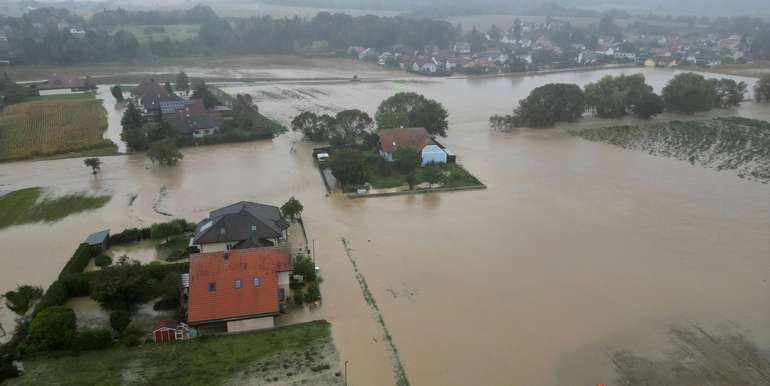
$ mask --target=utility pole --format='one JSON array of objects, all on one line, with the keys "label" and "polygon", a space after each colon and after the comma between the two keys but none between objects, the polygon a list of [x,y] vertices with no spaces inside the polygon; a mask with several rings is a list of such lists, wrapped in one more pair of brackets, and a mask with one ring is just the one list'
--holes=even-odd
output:
[{"label": "utility pole", "polygon": [[348,386],[347,373],[348,362],[346,359],[344,366],[344,382],[345,386]]},{"label": "utility pole", "polygon": [[315,241],[313,238],[312,243],[312,259],[315,267]]}]

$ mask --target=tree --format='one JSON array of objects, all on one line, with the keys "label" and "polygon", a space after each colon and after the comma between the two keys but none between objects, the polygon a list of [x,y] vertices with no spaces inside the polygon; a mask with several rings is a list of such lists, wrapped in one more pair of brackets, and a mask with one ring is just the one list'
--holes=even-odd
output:
[{"label": "tree", "polygon": [[147,149],[149,142],[144,126],[144,120],[141,112],[133,102],[129,102],[121,120],[122,128],[121,139],[127,143],[128,147],[139,151]]},{"label": "tree", "polygon": [[412,172],[420,166],[421,162],[421,156],[419,152],[415,150],[407,148],[402,148],[397,150],[394,154],[394,167],[400,172],[404,174],[408,174]]},{"label": "tree", "polygon": [[633,106],[632,110],[634,114],[643,119],[648,119],[655,115],[662,113],[664,109],[664,101],[660,96],[652,92],[642,94]]},{"label": "tree", "polygon": [[102,161],[99,158],[95,157],[92,157],[84,159],[84,164],[89,167],[92,168],[92,174],[95,175],[101,170]]},{"label": "tree", "polygon": [[334,118],[334,133],[330,135],[330,140],[334,140],[336,145],[345,144],[354,144],[361,140],[367,132],[372,126],[373,122],[370,116],[365,112],[355,109],[339,111]]},{"label": "tree", "polygon": [[430,100],[419,94],[411,92],[400,92],[383,101],[378,108],[375,118],[377,123],[378,129],[383,129],[401,127],[423,127],[431,134],[435,135],[446,136],[446,132],[448,127],[448,113],[441,103],[434,100]]},{"label": "tree", "polygon": [[68,307],[64,306],[54,306],[43,309],[39,312],[32,321],[24,345],[26,352],[44,352],[69,348],[76,333],[76,317],[74,311]]},{"label": "tree", "polygon": [[121,334],[131,322],[131,315],[129,311],[124,309],[117,309],[110,312],[109,317],[111,327],[116,333]]},{"label": "tree", "polygon": [[714,107],[724,108],[726,109],[736,107],[742,102],[748,87],[745,82],[737,82],[734,80],[726,78],[720,79],[708,79],[715,91]]},{"label": "tree", "polygon": [[175,140],[179,134],[166,120],[155,123],[147,124],[145,127],[147,133],[148,141],[152,143],[159,141],[170,139]]},{"label": "tree", "polygon": [[515,110],[513,116],[494,116],[490,118],[490,124],[494,127],[507,128],[524,126],[531,127],[551,127],[557,122],[567,121],[572,122],[581,117],[585,109],[585,99],[583,91],[575,84],[548,84],[534,89],[528,97],[519,101],[519,105]]},{"label": "tree", "polygon": [[337,151],[332,154],[329,160],[329,165],[333,175],[342,185],[359,185],[365,183],[367,177],[363,158],[359,151],[351,149],[343,149]]},{"label": "tree", "polygon": [[124,97],[122,87],[119,85],[115,85],[111,88],[110,89],[111,93],[115,99],[119,102],[123,102],[124,101]]},{"label": "tree", "polygon": [[43,293],[42,287],[37,286],[25,285],[17,286],[16,290],[9,291],[4,294],[6,307],[21,316],[26,315],[34,302],[42,297]]},{"label": "tree", "polygon": [[765,75],[760,78],[757,82],[754,87],[755,98],[757,102],[763,102],[761,101],[770,102],[770,73],[769,75]]},{"label": "tree", "polygon": [[487,35],[488,35],[490,40],[494,42],[496,42],[500,40],[502,36],[502,33],[500,29],[494,24],[492,24],[488,31]]},{"label": "tree", "polygon": [[206,108],[211,108],[221,104],[217,97],[213,94],[206,84],[204,80],[200,80],[193,86],[194,90],[191,99],[202,99],[203,103]]},{"label": "tree", "polygon": [[304,112],[296,116],[292,121],[292,130],[302,132],[305,138],[315,142],[320,142],[330,140],[330,134],[335,124],[334,118],[326,114],[319,116],[311,112]]},{"label": "tree", "polygon": [[165,139],[160,141],[152,143],[149,148],[147,155],[153,162],[157,162],[161,165],[166,165],[170,166],[175,164],[185,156],[177,149],[176,142],[172,139]]},{"label": "tree", "polygon": [[712,108],[717,97],[713,83],[705,79],[702,75],[693,73],[683,73],[675,76],[667,85],[663,90],[662,94],[665,104],[667,110],[674,112],[689,114],[702,111],[707,111]]},{"label": "tree", "polygon": [[303,205],[297,200],[293,196],[281,207],[281,211],[284,216],[288,217],[292,222],[295,218],[300,217],[303,210]]},{"label": "tree", "polygon": [[430,188],[441,180],[442,175],[441,171],[439,167],[435,165],[428,165],[427,167],[423,168],[422,172],[423,176],[423,180],[428,183]]},{"label": "tree", "polygon": [[[585,97],[586,105],[589,109],[593,110],[596,115],[602,118],[616,118],[621,117],[631,112],[636,113],[638,111],[645,114],[651,113],[656,114],[655,109],[645,111],[645,108],[651,108],[656,106],[649,104],[657,101],[657,99],[649,95],[653,93],[653,88],[646,84],[644,75],[640,74],[636,74],[631,76],[621,75],[617,77],[609,76],[605,76],[599,81],[585,86]],[[643,102],[648,103],[648,105],[641,108],[634,107]],[[650,115],[643,118],[648,118],[652,115]]]},{"label": "tree", "polygon": [[120,310],[131,311],[136,305],[148,301],[152,296],[152,283],[139,262],[135,261],[129,261],[126,256],[122,256],[117,263],[106,267],[97,272],[91,281],[91,297],[99,303],[104,310]]},{"label": "tree", "polygon": [[405,181],[407,182],[409,189],[409,190],[413,190],[416,184],[416,176],[414,172],[410,172],[410,173],[406,175]]},{"label": "tree", "polygon": [[170,83],[169,81],[165,82],[164,87],[168,95],[175,95],[174,90]]},{"label": "tree", "polygon": [[190,83],[188,75],[183,71],[181,71],[177,74],[176,79],[176,87],[177,91],[180,91],[185,93],[186,95],[189,94],[190,88]]},{"label": "tree", "polygon": [[523,28],[522,21],[518,18],[517,17],[514,21],[513,28],[513,33],[514,39],[518,41],[522,39],[522,32]]}]

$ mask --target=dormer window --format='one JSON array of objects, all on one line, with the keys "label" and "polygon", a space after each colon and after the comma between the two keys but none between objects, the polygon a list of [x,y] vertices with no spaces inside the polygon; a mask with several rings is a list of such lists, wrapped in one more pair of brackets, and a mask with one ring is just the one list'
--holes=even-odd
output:
[{"label": "dormer window", "polygon": [[260,281],[259,277],[254,277],[253,280],[253,285],[255,288],[259,288],[260,286]]},{"label": "dormer window", "polygon": [[214,282],[209,282],[208,285],[208,291],[211,292],[216,292],[216,283]]},{"label": "dormer window", "polygon": [[242,287],[242,283],[240,279],[236,279],[234,285],[236,290],[237,289],[241,289]]}]

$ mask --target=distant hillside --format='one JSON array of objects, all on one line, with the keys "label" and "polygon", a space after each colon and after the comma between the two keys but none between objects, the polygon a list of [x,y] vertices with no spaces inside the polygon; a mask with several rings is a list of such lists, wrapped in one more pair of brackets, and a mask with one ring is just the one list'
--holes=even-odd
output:
[{"label": "distant hillside", "polygon": [[670,157],[718,170],[734,170],[741,177],[766,183],[770,181],[770,122],[732,117],[698,121],[676,121],[639,126],[619,126],[597,129],[571,130],[572,134],[591,141],[607,143],[629,149],[642,150],[654,155]]}]

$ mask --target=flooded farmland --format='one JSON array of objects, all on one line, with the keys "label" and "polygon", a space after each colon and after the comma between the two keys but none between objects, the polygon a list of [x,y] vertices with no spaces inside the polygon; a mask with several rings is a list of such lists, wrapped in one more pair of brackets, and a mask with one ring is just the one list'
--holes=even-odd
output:
[{"label": "flooded farmland", "polygon": [[[334,112],[355,107],[373,114],[380,101],[398,91],[416,91],[442,102],[450,113],[448,137],[442,141],[488,189],[480,191],[350,200],[338,195],[327,196],[310,154],[312,146],[292,132],[270,141],[188,148],[179,167],[158,168],[142,155],[103,157],[102,175],[93,177],[80,158],[0,164],[0,191],[39,185],[57,192],[84,191],[114,195],[103,209],[71,216],[57,223],[16,226],[0,231],[3,254],[0,292],[22,283],[48,285],[86,234],[106,228],[117,230],[167,219],[166,213],[196,221],[215,208],[241,199],[279,205],[293,195],[303,203],[309,239],[314,240],[323,280],[324,305],[289,316],[297,319],[328,318],[342,362],[348,360],[351,385],[393,385],[393,355],[354,275],[353,260],[376,303],[412,385],[517,385],[614,384],[615,376],[607,350],[626,349],[652,357],[666,352],[669,326],[689,321],[711,329],[737,329],[760,347],[770,347],[770,186],[681,162],[583,140],[569,134],[563,129],[617,123],[590,119],[553,129],[498,133],[487,127],[490,114],[506,113],[534,87],[553,82],[586,84],[608,74],[643,72],[658,92],[676,72],[668,70],[619,69],[521,77],[380,80],[355,83],[340,81],[283,81],[221,85],[226,92],[253,94],[261,112],[286,123],[300,111]],[[770,106],[747,102],[732,114],[769,120]],[[1,319],[8,326],[9,314]]]}]

